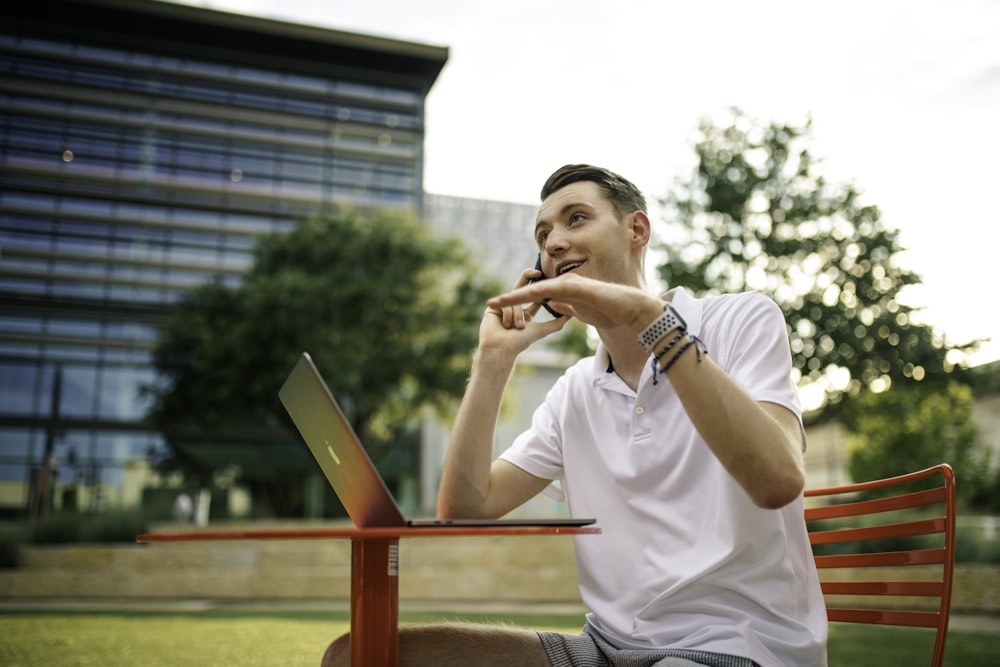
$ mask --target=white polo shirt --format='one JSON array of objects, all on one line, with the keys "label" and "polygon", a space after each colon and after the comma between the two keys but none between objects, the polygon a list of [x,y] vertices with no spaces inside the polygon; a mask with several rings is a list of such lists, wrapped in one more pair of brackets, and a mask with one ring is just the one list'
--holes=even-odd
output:
[{"label": "white polo shirt", "polygon": [[[826,666],[827,619],[805,527],[802,497],[777,511],[759,508],[724,468],[694,429],[669,381],[661,374],[656,386],[648,365],[635,393],[612,371],[607,350],[601,345],[594,356],[579,361],[559,379],[533,417],[532,426],[500,457],[539,477],[560,481],[572,516],[595,516],[603,534],[575,538],[581,595],[591,624],[612,643],[623,648],[682,648],[748,657],[764,667]],[[749,293],[694,299],[682,289],[675,289],[672,302],[691,332],[703,340],[712,358],[756,400],[779,404],[801,415],[797,394],[790,377],[791,361],[784,317],[775,303],[761,294]]]}]

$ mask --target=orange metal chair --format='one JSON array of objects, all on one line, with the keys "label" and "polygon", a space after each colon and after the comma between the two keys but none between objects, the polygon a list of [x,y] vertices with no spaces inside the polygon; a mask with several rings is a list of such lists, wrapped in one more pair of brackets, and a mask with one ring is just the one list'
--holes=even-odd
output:
[{"label": "orange metal chair", "polygon": [[[819,569],[830,621],[932,628],[937,629],[931,667],[940,667],[943,659],[950,612],[955,553],[955,480],[952,468],[945,463],[928,469],[896,477],[835,487],[806,490],[807,506],[805,513],[816,564]],[[908,566],[914,566],[919,582],[905,572]],[[924,542],[920,544],[907,543],[908,539]]]}]

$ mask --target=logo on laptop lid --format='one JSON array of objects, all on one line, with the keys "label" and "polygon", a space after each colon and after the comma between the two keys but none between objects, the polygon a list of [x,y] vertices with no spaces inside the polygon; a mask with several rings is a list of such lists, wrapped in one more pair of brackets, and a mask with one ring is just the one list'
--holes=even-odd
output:
[{"label": "logo on laptop lid", "polygon": [[337,455],[333,447],[328,440],[324,439],[324,443],[326,444],[327,450],[336,465],[341,465],[341,460]]}]

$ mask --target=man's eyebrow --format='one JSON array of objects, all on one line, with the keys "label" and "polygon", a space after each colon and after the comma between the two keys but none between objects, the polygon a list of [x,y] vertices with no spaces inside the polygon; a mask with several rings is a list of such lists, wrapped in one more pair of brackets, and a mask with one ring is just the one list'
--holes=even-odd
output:
[{"label": "man's eyebrow", "polygon": [[[557,217],[561,218],[565,216],[574,209],[580,207],[593,210],[593,206],[585,202],[572,202],[563,206],[559,211]],[[536,222],[535,228],[536,232],[542,225],[550,225],[547,219],[538,218]]]}]

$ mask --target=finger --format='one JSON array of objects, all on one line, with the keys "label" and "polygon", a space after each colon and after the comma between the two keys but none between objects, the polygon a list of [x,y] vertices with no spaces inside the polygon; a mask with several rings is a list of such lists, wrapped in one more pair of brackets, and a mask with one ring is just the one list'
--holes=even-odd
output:
[{"label": "finger", "polygon": [[514,310],[512,306],[508,306],[500,308],[502,324],[505,329],[511,329],[514,325]]},{"label": "finger", "polygon": [[512,316],[512,328],[523,329],[525,325],[525,319],[522,305],[516,304],[510,307],[510,309]]},{"label": "finger", "polygon": [[547,305],[554,310],[568,317],[577,317],[577,312],[571,304],[563,302],[559,302],[552,300],[550,300]]},{"label": "finger", "polygon": [[515,289],[529,284],[531,280],[538,278],[542,275],[541,271],[532,268],[524,270],[515,284]]},{"label": "finger", "polygon": [[548,336],[559,331],[568,323],[571,318],[568,316],[558,318],[554,318],[545,322],[538,323],[537,326],[541,327],[545,330],[543,336]]},{"label": "finger", "polygon": [[506,306],[501,309],[502,315],[503,326],[508,329],[515,328],[520,329],[524,328],[528,319],[525,315],[524,308],[521,304],[516,304],[511,306]]},{"label": "finger", "polygon": [[528,302],[516,304],[512,306],[514,317],[514,326],[518,328],[524,328],[528,322],[534,321],[538,312],[541,308],[541,303]]},{"label": "finger", "polygon": [[487,303],[490,307],[497,308],[503,308],[510,307],[517,304],[533,303],[537,300],[530,297],[525,291],[531,291],[530,287],[521,286],[507,293],[495,296],[489,299]]}]

